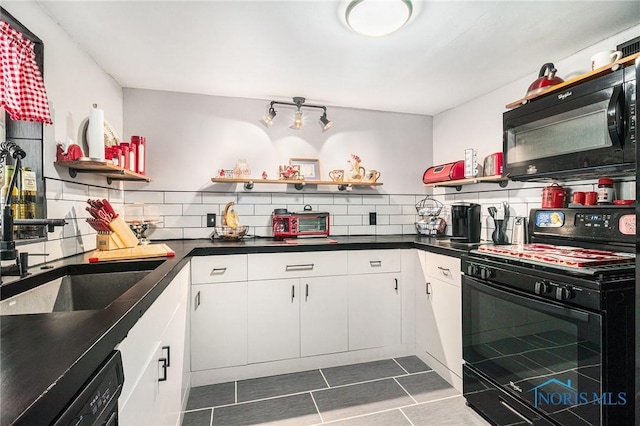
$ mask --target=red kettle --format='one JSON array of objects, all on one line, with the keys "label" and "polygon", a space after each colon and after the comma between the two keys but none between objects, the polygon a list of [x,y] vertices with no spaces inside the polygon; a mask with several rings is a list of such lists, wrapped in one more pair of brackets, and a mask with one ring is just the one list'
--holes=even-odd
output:
[{"label": "red kettle", "polygon": [[564,80],[560,78],[555,76],[557,70],[553,63],[545,63],[540,70],[538,78],[530,85],[527,92],[527,96],[536,94],[541,92],[547,89],[548,87],[564,82]]}]

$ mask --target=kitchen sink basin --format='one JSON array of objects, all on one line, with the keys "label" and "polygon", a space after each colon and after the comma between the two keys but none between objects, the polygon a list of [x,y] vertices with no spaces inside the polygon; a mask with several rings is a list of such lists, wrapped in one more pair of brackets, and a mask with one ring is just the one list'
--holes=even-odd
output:
[{"label": "kitchen sink basin", "polygon": [[0,302],[0,315],[30,314],[39,313],[62,312],[104,309],[134,285],[151,272],[151,269],[141,271],[128,271],[76,274],[67,274]]}]

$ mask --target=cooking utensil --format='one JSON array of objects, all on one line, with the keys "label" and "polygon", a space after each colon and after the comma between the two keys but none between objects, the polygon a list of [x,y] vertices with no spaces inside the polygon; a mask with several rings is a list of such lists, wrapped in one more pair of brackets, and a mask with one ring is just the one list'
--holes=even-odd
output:
[{"label": "cooking utensil", "polygon": [[497,208],[492,206],[490,207],[488,207],[488,211],[491,217],[495,219],[496,217],[497,212]]},{"label": "cooking utensil", "polygon": [[528,243],[528,238],[526,220],[528,219],[525,217],[514,217],[514,223],[512,231],[512,235],[511,242],[513,244],[524,244]]},{"label": "cooking utensil", "polygon": [[565,81],[555,75],[557,71],[553,63],[545,63],[540,70],[538,77],[529,87],[527,92],[527,96],[536,94],[541,92],[554,85],[559,84]]}]

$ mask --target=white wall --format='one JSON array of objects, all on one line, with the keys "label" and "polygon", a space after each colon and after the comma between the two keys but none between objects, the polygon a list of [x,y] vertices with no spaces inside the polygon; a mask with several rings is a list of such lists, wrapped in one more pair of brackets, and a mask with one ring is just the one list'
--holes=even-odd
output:
[{"label": "white wall", "polygon": [[[246,159],[252,171],[252,176],[259,179],[262,171],[266,171],[270,178],[277,178],[278,165],[288,164],[290,158],[316,158],[320,160],[321,179],[328,180],[328,172],[333,169],[348,169],[347,161],[352,153],[361,156],[363,167],[381,171],[381,180],[385,184],[374,191],[385,194],[409,194],[423,191],[421,180],[422,173],[432,162],[432,118],[426,116],[332,107],[328,107],[327,116],[335,124],[325,133],[317,123],[322,111],[318,109],[304,108],[305,120],[303,128],[297,131],[289,128],[296,107],[276,106],[277,115],[271,128],[267,128],[259,122],[268,110],[269,101],[178,93],[136,89],[124,89],[125,135],[139,134],[148,137],[148,174],[154,181],[148,185],[135,184],[126,187],[149,190],[218,190],[222,185],[212,185],[210,178],[216,176],[218,168],[233,169],[237,159]],[[287,188],[282,185],[266,187],[260,185],[255,191],[283,191]]]},{"label": "white wall", "polygon": [[118,183],[108,187],[104,178],[90,175],[79,175],[75,180],[69,177],[68,170],[54,166],[57,142],[65,142],[68,136],[77,144],[80,125],[88,115],[92,104],[96,103],[105,110],[105,118],[118,133],[122,135],[122,90],[116,81],[104,72],[43,10],[36,2],[30,0],[20,1],[2,0],[2,7],[42,40],[44,45],[44,79],[54,121],[53,125],[45,125],[44,152],[44,174],[46,178],[47,217],[52,218],[65,218],[68,224],[48,234],[48,242],[17,247],[22,251],[37,253],[49,253],[48,258],[34,257],[29,262],[34,264],[95,249],[95,234],[84,220],[88,215],[85,209],[87,198],[107,198],[116,203],[123,203],[123,196]]}]

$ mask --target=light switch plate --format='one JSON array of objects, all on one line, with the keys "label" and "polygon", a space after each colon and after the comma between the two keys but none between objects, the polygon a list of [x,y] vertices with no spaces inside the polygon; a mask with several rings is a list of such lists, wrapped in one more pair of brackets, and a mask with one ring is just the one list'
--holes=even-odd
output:
[{"label": "light switch plate", "polygon": [[211,214],[207,214],[207,227],[215,227],[216,225],[216,214],[214,213],[209,213]]}]

